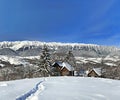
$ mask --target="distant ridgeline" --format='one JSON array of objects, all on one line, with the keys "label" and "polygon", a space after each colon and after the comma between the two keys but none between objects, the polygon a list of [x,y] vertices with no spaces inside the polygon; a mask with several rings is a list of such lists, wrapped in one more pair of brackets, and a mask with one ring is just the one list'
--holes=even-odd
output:
[{"label": "distant ridgeline", "polygon": [[71,43],[64,43],[48,42],[50,43],[35,41],[17,41],[13,42],[3,41],[5,42],[0,42],[0,55],[22,56],[37,56],[39,54],[45,44],[46,46],[47,44],[48,48],[52,51],[50,52],[55,52],[55,51],[59,53],[59,52],[63,52],[64,53],[68,51],[72,51],[74,55],[74,56],[81,57],[98,57],[109,56],[107,55],[112,56],[120,56],[120,49],[115,47],[105,46],[96,45],[92,44],[87,44]]}]

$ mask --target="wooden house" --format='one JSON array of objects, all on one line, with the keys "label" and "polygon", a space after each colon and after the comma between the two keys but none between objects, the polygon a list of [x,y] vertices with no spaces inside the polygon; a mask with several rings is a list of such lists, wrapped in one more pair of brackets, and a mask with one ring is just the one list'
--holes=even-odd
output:
[{"label": "wooden house", "polygon": [[92,69],[87,72],[87,76],[90,77],[101,77],[102,76],[101,73],[101,68],[94,68]]},{"label": "wooden house", "polygon": [[56,76],[74,76],[74,67],[73,67],[69,64],[66,62],[56,62],[53,64],[54,70],[55,68],[54,72]]}]

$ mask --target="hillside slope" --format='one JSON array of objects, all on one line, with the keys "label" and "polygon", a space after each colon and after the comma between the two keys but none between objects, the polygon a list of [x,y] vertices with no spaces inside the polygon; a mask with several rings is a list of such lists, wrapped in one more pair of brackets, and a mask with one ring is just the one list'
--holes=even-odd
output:
[{"label": "hillside slope", "polygon": [[27,79],[12,81],[0,82],[0,100],[14,100],[19,97],[25,94],[32,89],[34,88],[37,83],[43,80],[45,80],[41,83],[43,84],[44,88],[41,92],[40,88],[36,93],[31,94],[31,96],[26,99],[29,100],[67,100],[65,99],[70,100],[119,100],[120,96],[120,81],[116,80],[107,79],[97,78],[91,78],[73,77],[51,77],[47,78],[39,78]]}]

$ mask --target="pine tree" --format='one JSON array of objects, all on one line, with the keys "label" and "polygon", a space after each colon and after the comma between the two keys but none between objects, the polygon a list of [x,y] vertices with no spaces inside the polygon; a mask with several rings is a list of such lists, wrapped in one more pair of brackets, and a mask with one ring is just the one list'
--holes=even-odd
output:
[{"label": "pine tree", "polygon": [[40,56],[39,65],[39,71],[41,72],[42,76],[50,76],[51,74],[50,68],[51,64],[51,57],[47,46],[45,45],[44,44],[42,52]]}]

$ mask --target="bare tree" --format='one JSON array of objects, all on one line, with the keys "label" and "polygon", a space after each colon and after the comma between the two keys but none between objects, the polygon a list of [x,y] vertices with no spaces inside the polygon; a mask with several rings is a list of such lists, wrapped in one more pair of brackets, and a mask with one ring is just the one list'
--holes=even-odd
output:
[{"label": "bare tree", "polygon": [[64,60],[73,66],[76,67],[76,60],[72,52],[73,51],[68,51],[68,54],[67,52],[66,56]]},{"label": "bare tree", "polygon": [[7,69],[3,70],[1,70],[1,75],[2,73],[3,80],[8,81],[9,80],[9,76],[8,73],[9,75],[9,70]]}]

